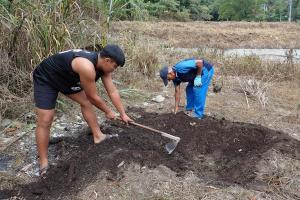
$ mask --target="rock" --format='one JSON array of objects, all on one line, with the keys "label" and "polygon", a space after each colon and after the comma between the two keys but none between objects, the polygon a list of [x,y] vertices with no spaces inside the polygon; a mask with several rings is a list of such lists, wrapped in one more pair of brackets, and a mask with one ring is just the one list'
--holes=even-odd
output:
[{"label": "rock", "polygon": [[143,106],[148,106],[150,104],[146,102],[145,103],[144,101]]},{"label": "rock", "polygon": [[213,92],[216,93],[217,93],[221,92],[222,86],[217,84],[213,84]]},{"label": "rock", "polygon": [[82,120],[80,116],[76,115],[76,119],[79,121]]},{"label": "rock", "polygon": [[156,97],[152,98],[152,101],[159,103],[163,102],[165,99],[166,98],[161,95],[157,95]]}]

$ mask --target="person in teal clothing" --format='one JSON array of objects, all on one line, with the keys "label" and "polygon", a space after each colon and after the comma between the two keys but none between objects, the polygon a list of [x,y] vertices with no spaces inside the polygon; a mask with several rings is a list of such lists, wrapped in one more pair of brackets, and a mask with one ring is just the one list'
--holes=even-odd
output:
[{"label": "person in teal clothing", "polygon": [[180,84],[183,82],[188,82],[186,89],[186,114],[199,119],[203,118],[204,115],[206,98],[208,89],[214,74],[214,66],[207,61],[203,59],[189,58],[191,59],[186,59],[179,62],[172,67],[164,66],[160,71],[160,76],[163,81],[165,86],[167,86],[168,82],[172,80],[175,87],[175,104],[174,113],[177,114],[180,100]]}]

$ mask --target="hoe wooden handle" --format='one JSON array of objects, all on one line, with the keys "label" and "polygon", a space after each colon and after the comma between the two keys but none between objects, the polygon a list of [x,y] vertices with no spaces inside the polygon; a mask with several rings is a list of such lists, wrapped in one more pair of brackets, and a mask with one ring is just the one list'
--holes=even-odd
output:
[{"label": "hoe wooden handle", "polygon": [[147,126],[134,122],[129,122],[130,124],[146,129],[154,132],[159,133],[163,136],[174,140],[178,141],[181,139],[178,137],[174,136],[162,131],[157,130]]}]

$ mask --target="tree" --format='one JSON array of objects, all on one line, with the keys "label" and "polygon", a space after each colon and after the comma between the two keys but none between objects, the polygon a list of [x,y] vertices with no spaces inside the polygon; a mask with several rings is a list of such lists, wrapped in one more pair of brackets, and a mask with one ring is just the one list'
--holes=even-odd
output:
[{"label": "tree", "polygon": [[295,21],[298,19],[300,19],[300,0],[293,0],[293,6],[292,11],[293,11],[292,15],[292,19]]},{"label": "tree", "polygon": [[233,20],[237,21],[244,20],[254,20],[263,12],[262,5],[265,1],[266,0],[219,0],[215,3],[218,7],[219,12],[220,16],[220,19],[225,20]]},{"label": "tree", "polygon": [[209,20],[213,17],[210,15],[210,11],[208,7],[204,2],[197,0],[192,0],[189,2],[189,6],[187,7],[190,11],[192,21],[193,20]]}]

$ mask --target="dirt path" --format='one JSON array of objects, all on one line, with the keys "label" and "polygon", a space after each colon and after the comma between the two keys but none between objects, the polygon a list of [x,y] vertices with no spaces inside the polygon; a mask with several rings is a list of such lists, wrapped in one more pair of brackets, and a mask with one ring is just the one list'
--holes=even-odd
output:
[{"label": "dirt path", "polygon": [[221,187],[237,185],[250,189],[260,184],[262,189],[267,183],[257,178],[257,163],[264,158],[264,153],[271,149],[275,150],[292,159],[300,160],[300,142],[280,132],[275,131],[256,125],[244,123],[235,123],[225,120],[219,120],[209,117],[200,121],[194,120],[180,113],[175,117],[171,114],[164,114],[146,113],[135,109],[130,111],[141,116],[137,121],[142,123],[178,136],[182,139],[175,152],[171,155],[165,153],[163,146],[168,140],[152,133],[132,126],[127,127],[118,122],[111,123],[111,126],[106,128],[105,133],[119,133],[119,138],[106,141],[100,145],[93,145],[90,136],[85,135],[76,139],[67,138],[62,142],[57,144],[59,149],[67,149],[73,154],[51,169],[46,179],[22,186],[13,191],[0,191],[0,198],[16,196],[27,199],[55,199],[59,198],[66,199],[75,198],[78,193],[97,179],[97,174],[107,170],[106,178],[109,182],[120,182],[124,177],[122,168],[117,167],[123,162],[128,163],[135,163],[152,168],[162,165],[166,166],[177,173],[177,176],[184,176],[187,172],[192,171],[203,180],[209,180],[214,186]]}]

